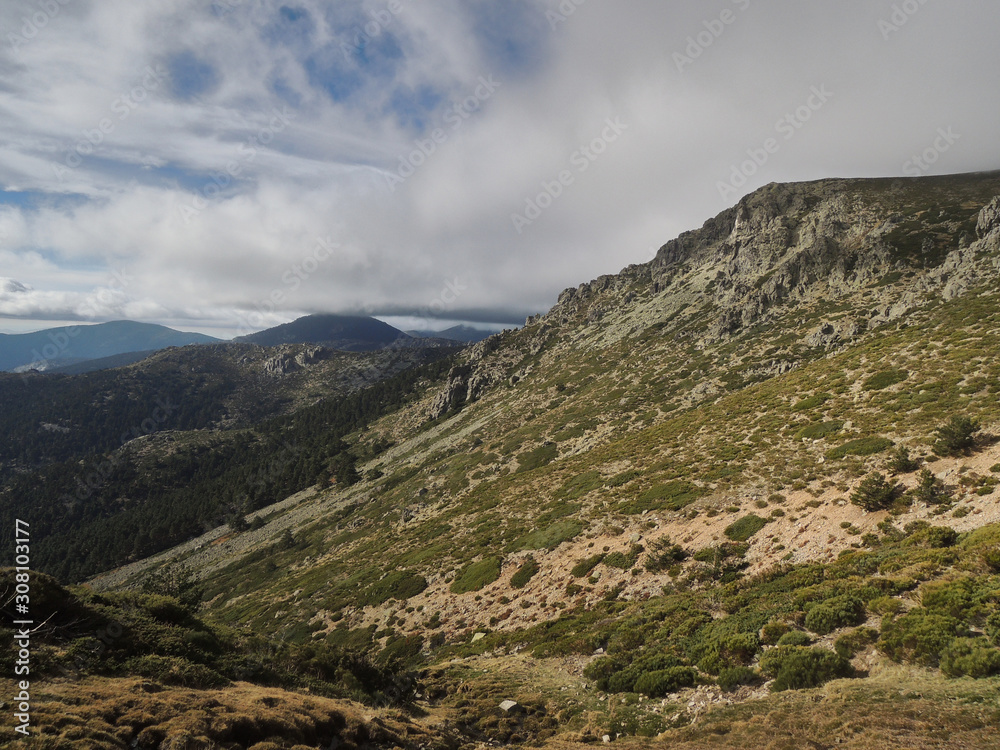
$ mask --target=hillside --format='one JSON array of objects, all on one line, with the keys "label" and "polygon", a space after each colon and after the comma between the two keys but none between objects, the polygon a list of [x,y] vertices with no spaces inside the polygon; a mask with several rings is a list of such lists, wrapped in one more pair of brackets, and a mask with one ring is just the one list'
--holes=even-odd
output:
[{"label": "hillside", "polygon": [[[355,653],[416,671],[413,732],[431,732],[442,745],[542,741],[554,747],[658,735],[678,747],[938,747],[944,739],[970,748],[997,744],[1000,634],[1000,173],[900,180],[835,180],[767,187],[662,247],[654,260],[564,291],[550,312],[465,349],[447,368],[414,383],[409,398],[342,436],[357,461],[358,482],[315,485],[247,515],[248,530],[222,525],[174,549],[91,580],[94,591],[108,592],[191,575],[202,597],[198,616],[206,628],[245,630],[331,654]],[[105,669],[101,680],[139,674],[169,684],[160,671]],[[188,662],[217,669],[216,656],[193,655]],[[394,701],[368,696],[368,702],[391,714]],[[242,691],[242,674],[217,668]]]},{"label": "hillside", "polygon": [[164,326],[127,321],[116,321],[107,323],[54,328],[26,334],[0,334],[0,371],[35,369],[41,371],[134,352],[146,352],[173,347],[218,342],[215,338],[202,334],[177,331]]}]

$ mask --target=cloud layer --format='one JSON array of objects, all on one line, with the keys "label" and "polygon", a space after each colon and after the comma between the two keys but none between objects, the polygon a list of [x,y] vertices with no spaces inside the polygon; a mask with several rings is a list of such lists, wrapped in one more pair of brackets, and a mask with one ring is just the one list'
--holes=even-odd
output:
[{"label": "cloud layer", "polygon": [[776,0],[655,1],[527,0],[487,3],[374,0],[363,2],[201,0],[16,0],[0,9],[0,112],[0,317],[30,321],[135,318],[227,335],[317,310],[509,323],[550,307],[560,289],[650,258],[658,246],[768,182],[828,177],[948,173],[999,168],[1000,98],[995,96],[1000,8],[986,0],[810,3]]}]

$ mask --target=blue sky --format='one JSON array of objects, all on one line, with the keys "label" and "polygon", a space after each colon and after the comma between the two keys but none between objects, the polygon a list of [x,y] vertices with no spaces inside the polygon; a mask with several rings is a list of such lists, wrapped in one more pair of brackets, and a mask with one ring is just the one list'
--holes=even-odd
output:
[{"label": "blue sky", "polygon": [[[552,306],[561,289],[651,258],[659,246],[768,182],[840,176],[906,175],[944,128],[958,137],[922,174],[999,169],[1000,98],[991,95],[1000,57],[993,39],[1000,7],[986,0],[917,4],[863,0],[823,4],[778,0],[504,0],[374,0],[320,1],[80,0],[43,6],[34,0],[12,0],[0,9],[0,329],[29,330],[53,323],[131,318],[227,336],[319,311],[374,314],[406,327],[445,327],[459,320],[508,327]],[[762,165],[744,166],[770,137],[781,145]]]}]

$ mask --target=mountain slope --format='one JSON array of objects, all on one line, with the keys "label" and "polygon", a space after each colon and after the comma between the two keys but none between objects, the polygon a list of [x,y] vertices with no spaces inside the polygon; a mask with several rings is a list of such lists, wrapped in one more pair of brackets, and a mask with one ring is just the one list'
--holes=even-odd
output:
[{"label": "mountain slope", "polygon": [[[321,649],[355,648],[422,669],[422,708],[445,716],[470,742],[593,741],[603,735],[654,735],[700,747],[756,746],[763,734],[795,748],[838,740],[861,747],[933,745],[942,726],[972,746],[989,746],[996,711],[974,708],[994,701],[996,681],[971,679],[1000,671],[1000,443],[1000,173],[911,180],[836,180],[764,187],[701,227],[666,244],[652,262],[566,290],[549,313],[465,349],[445,377],[421,383],[410,400],[346,436],[362,479],[349,486],[319,484],[248,516],[250,530],[222,526],[171,551],[92,580],[98,591],[139,584],[151,570],[190,571],[204,588],[203,618]],[[954,416],[979,422],[969,447],[940,448],[940,430]],[[891,476],[884,509],[855,504],[874,470]],[[497,708],[508,697],[525,710],[514,717]],[[830,725],[796,720],[806,707]],[[925,725],[901,712],[910,709],[935,717]],[[928,474],[906,467],[900,447]]]},{"label": "mountain slope", "polygon": [[174,346],[218,342],[215,338],[202,334],[177,331],[164,326],[127,321],[115,321],[107,323],[55,328],[27,334],[0,334],[0,370],[8,371],[31,368],[41,370],[133,352],[158,350]]}]

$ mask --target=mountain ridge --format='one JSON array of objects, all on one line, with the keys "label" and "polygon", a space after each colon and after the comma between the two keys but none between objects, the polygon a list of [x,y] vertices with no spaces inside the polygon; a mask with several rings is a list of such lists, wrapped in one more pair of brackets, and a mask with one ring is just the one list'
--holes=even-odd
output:
[{"label": "mountain ridge", "polygon": [[198,343],[212,343],[220,340],[203,334],[183,332],[161,325],[122,320],[104,323],[61,327],[24,334],[0,334],[0,371],[36,369],[41,370],[58,366],[61,361],[70,364],[133,352],[155,350]]},{"label": "mountain ridge", "polygon": [[[209,627],[245,629],[300,648],[304,657],[360,652],[382,664],[401,663],[413,670],[427,726],[454,727],[460,744],[532,742],[559,748],[607,740],[637,748],[650,735],[686,747],[792,746],[934,744],[939,730],[985,747],[996,734],[992,714],[968,721],[967,706],[993,705],[1000,662],[1000,438],[1000,172],[913,180],[831,180],[765,187],[663,246],[653,261],[564,290],[550,311],[438,361],[435,373],[411,378],[408,397],[344,432],[337,456],[351,455],[357,477],[321,481],[171,550],[90,580],[100,600],[172,576],[190,575],[204,596],[196,615]],[[324,420],[279,423],[307,435]],[[234,680],[227,662],[191,657]],[[155,440],[139,445],[156,465]],[[943,439],[956,431],[963,439],[955,449]],[[195,436],[171,435],[176,446]]]}]

